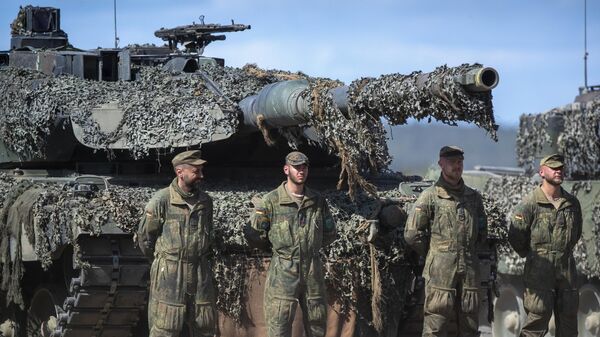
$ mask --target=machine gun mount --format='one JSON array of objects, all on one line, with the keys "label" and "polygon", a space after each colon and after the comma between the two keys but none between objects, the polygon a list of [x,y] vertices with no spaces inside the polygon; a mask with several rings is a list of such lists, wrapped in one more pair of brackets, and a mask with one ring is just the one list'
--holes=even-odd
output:
[{"label": "machine gun mount", "polygon": [[190,25],[179,26],[174,28],[161,28],[155,32],[155,36],[169,43],[169,48],[173,50],[177,48],[177,44],[182,44],[188,52],[193,51],[197,51],[198,55],[202,55],[205,47],[212,42],[219,40],[221,41],[226,39],[226,35],[215,35],[214,33],[236,32],[251,29],[251,25],[235,24],[233,20],[230,25],[212,24],[204,24],[204,15],[200,16],[201,23],[198,24],[194,23]]}]

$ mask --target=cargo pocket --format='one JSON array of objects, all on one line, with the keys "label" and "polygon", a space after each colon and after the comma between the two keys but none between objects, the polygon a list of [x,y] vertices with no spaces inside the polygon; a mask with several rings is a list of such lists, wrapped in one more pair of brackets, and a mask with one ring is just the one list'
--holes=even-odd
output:
[{"label": "cargo pocket", "polygon": [[428,286],[426,299],[425,302],[425,310],[429,313],[442,315],[447,316],[451,314],[453,310],[454,305],[455,293],[455,289],[449,289],[431,286]]},{"label": "cargo pocket", "polygon": [[264,303],[264,307],[265,315],[268,325],[276,329],[277,330],[281,329],[283,331],[290,327],[292,323],[293,319],[292,313],[295,313],[295,307],[298,303],[296,301],[276,298],[272,298],[272,300]]},{"label": "cargo pocket", "polygon": [[544,290],[527,288],[525,291],[524,302],[524,307],[527,312],[530,312],[535,314],[542,315],[552,310],[553,306],[553,298],[551,290]]},{"label": "cargo pocket", "polygon": [[173,304],[167,304],[159,301],[157,308],[156,315],[157,315],[154,319],[155,324],[158,329],[170,331],[174,331],[178,332],[182,330],[184,322],[185,316],[185,305]]},{"label": "cargo pocket", "polygon": [[568,315],[577,315],[579,298],[578,289],[565,289],[560,291],[560,295],[558,298],[558,309],[560,313]]},{"label": "cargo pocket", "polygon": [[327,319],[327,311],[326,306],[323,299],[319,298],[314,299],[308,299],[308,318],[309,322],[313,323],[325,323]]},{"label": "cargo pocket", "polygon": [[462,305],[461,310],[465,313],[470,314],[478,312],[479,306],[479,289],[475,288],[463,287],[462,298]]},{"label": "cargo pocket", "polygon": [[195,321],[198,327],[201,331],[209,334],[213,334],[215,330],[216,322],[216,311],[212,303],[197,303],[195,307],[195,311],[196,317]]}]

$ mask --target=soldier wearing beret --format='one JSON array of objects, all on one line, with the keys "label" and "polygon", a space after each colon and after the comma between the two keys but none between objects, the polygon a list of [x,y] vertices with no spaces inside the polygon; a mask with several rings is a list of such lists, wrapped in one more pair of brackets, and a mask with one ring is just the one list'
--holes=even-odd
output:
[{"label": "soldier wearing beret", "polygon": [[288,178],[276,189],[267,194],[255,207],[255,212],[251,218],[250,227],[246,233],[248,240],[252,242],[251,237],[264,241],[264,245],[271,246],[273,255],[269,268],[265,287],[264,308],[268,337],[290,337],[292,332],[292,324],[298,304],[302,309],[306,336],[320,337],[325,335],[327,317],[325,288],[322,263],[319,254],[320,248],[332,242],[336,235],[335,224],[324,197],[315,191],[305,186],[309,168],[309,160],[303,153],[295,151],[287,154],[283,171]]},{"label": "soldier wearing beret", "polygon": [[425,296],[423,337],[446,336],[448,329],[448,322],[456,316],[458,325],[458,336],[479,336],[478,321],[480,297],[479,280],[479,260],[476,249],[487,240],[487,220],[481,196],[477,191],[466,186],[462,178],[464,151],[456,146],[445,146],[440,149],[438,163],[441,169],[441,175],[435,184],[423,191],[417,200],[405,226],[405,240],[409,246],[426,259],[423,275],[425,279]]},{"label": "soldier wearing beret", "polygon": [[216,333],[217,319],[215,291],[210,255],[213,231],[213,206],[211,197],[199,188],[199,184],[203,177],[202,169],[206,161],[201,158],[199,150],[182,152],[173,158],[172,163],[177,176],[168,187],[157,192],[146,206],[144,216],[139,227],[138,236],[140,248],[149,258],[153,258],[150,275],[150,295],[148,309],[148,319],[151,337],[175,337],[186,334],[191,337],[212,336]]},{"label": "soldier wearing beret", "polygon": [[549,321],[554,310],[556,329],[556,336],[577,336],[578,289],[576,267],[572,252],[582,233],[582,214],[580,204],[576,197],[570,194],[561,187],[563,181],[564,159],[561,154],[553,154],[543,158],[540,162],[539,173],[543,183],[522,200],[515,208],[509,232],[509,242],[517,253],[526,259],[523,279],[525,284],[524,305],[528,318],[519,336],[530,337],[542,337],[547,333]]}]

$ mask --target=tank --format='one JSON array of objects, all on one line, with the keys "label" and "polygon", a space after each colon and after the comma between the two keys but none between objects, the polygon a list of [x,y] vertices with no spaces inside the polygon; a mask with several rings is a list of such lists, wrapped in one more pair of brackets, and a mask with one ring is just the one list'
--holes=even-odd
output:
[{"label": "tank", "polygon": [[[321,254],[327,265],[326,280],[330,295],[327,336],[420,336],[419,305],[421,261],[403,247],[402,235],[406,211],[426,184],[421,178],[390,171],[384,123],[403,125],[410,119],[437,119],[453,126],[459,121],[477,124],[496,138],[491,91],[498,83],[498,73],[492,68],[470,63],[455,67],[442,66],[429,73],[393,74],[358,79],[347,86],[339,81],[280,70],[264,70],[250,63],[242,68],[227,67],[223,59],[203,56],[204,49],[212,42],[225,40],[225,33],[249,30],[250,25],[200,23],[155,31],[155,35],[165,41],[164,47],[146,44],[83,51],[72,46],[60,25],[59,8],[26,6],[20,10],[13,24],[10,51],[0,53],[0,172],[0,216],[0,334],[7,336],[147,336],[146,312],[149,266],[133,239],[144,207],[154,191],[167,185],[173,177],[170,159],[184,149],[200,149],[208,162],[204,187],[215,201],[215,276],[218,289],[219,327],[222,336],[263,336],[262,290],[269,253],[251,249],[242,234],[252,208],[251,199],[276,187],[283,178],[281,168],[285,154],[295,148],[306,153],[311,161],[311,186],[325,193],[338,225],[339,238]],[[301,313],[296,314],[293,336],[302,336]]]},{"label": "tank", "polygon": [[[600,335],[600,167],[599,152],[600,136],[598,132],[600,125],[600,86],[583,87],[572,103],[537,114],[523,114],[520,118],[520,125],[516,143],[516,155],[521,168],[507,168],[481,167],[476,171],[466,173],[467,179],[480,188],[495,205],[499,212],[492,216],[497,223],[494,228],[503,229],[497,234],[504,243],[499,245],[498,278],[498,296],[495,301],[495,318],[493,326],[494,336],[518,336],[526,317],[523,305],[523,296],[524,286],[520,277],[523,271],[524,261],[506,244],[507,230],[512,210],[521,199],[541,182],[537,172],[540,159],[549,154],[557,152],[564,154],[566,162],[565,179],[562,186],[577,196],[582,206],[583,218],[582,238],[576,246],[574,254],[579,275],[579,301],[578,324],[579,336],[591,337]],[[548,337],[556,335],[554,319],[552,318],[549,327]]]}]

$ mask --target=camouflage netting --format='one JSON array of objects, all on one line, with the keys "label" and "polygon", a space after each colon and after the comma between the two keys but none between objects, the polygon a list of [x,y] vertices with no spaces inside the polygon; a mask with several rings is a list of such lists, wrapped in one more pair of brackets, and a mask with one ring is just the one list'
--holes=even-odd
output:
[{"label": "camouflage netting", "polygon": [[600,100],[596,100],[585,104],[573,104],[571,112],[564,115],[564,130],[558,139],[558,145],[559,151],[565,155],[565,162],[568,176],[576,178],[596,178],[600,177]]},{"label": "camouflage netting", "polygon": [[[283,80],[306,79],[310,85],[302,95],[310,102],[306,125],[280,129],[272,133],[283,137],[293,149],[305,142],[315,142],[304,137],[303,132],[311,128],[320,139],[311,145],[321,146],[340,158],[341,170],[337,188],[347,186],[350,193],[332,191],[326,192],[341,235],[322,258],[327,262],[327,279],[343,312],[356,311],[364,321],[371,322],[380,333],[384,328],[382,323],[401,316],[411,275],[403,246],[401,227],[388,232],[392,245],[378,247],[364,242],[366,219],[372,219],[374,209],[381,206],[379,197],[400,195],[395,189],[380,192],[364,178],[367,174],[386,171],[390,162],[383,119],[394,125],[403,124],[410,118],[435,118],[453,126],[459,121],[473,122],[487,130],[495,140],[495,126],[490,93],[470,93],[454,82],[454,76],[479,65],[464,65],[457,68],[439,67],[422,82],[421,73],[387,75],[376,79],[360,79],[349,85],[348,112],[338,109],[329,90],[341,86],[341,82],[281,71],[260,69],[253,65],[237,68],[202,65],[200,70],[216,84],[218,92],[211,90],[212,84],[205,81],[200,73],[168,73],[157,68],[135,68],[136,80],[129,82],[102,82],[82,80],[71,76],[51,77],[35,71],[3,67],[0,73],[0,140],[24,161],[43,155],[54,132],[62,130],[69,131],[71,121],[81,126],[85,143],[104,150],[120,139],[126,141],[133,158],[148,157],[153,146],[161,148],[161,152],[172,150],[165,140],[197,144],[210,140],[217,129],[229,133],[237,133],[242,116],[237,103],[246,97],[257,93],[267,84]],[[51,265],[50,252],[60,244],[72,244],[77,252],[70,226],[78,226],[95,234],[101,233],[101,225],[111,220],[127,232],[135,232],[143,206],[156,189],[116,187],[86,197],[73,195],[69,186],[23,183],[21,187],[8,195],[3,208],[8,211],[21,194],[35,202],[21,206],[32,210],[26,216],[9,220],[9,213],[0,224],[0,234],[9,233],[19,236],[20,226],[11,229],[10,224],[17,220],[26,224],[26,233],[45,269]],[[265,193],[278,184],[266,184],[244,186],[221,183],[205,187],[215,200],[216,252],[215,274],[219,288],[218,307],[238,320],[243,316],[242,307],[246,271],[261,267],[261,261],[247,246],[243,237],[243,226],[249,217],[251,196]],[[10,258],[3,258],[2,290],[7,290],[7,300],[22,305],[18,281],[23,274],[21,263],[10,263]],[[92,109],[109,103],[116,104],[125,114],[113,132],[103,132],[92,116]],[[8,256],[9,247],[5,239],[0,249],[3,256]],[[272,132],[265,127],[261,129],[266,141]],[[224,116],[210,112],[217,107],[223,110]],[[87,264],[77,261],[84,269]]]},{"label": "camouflage netting", "polygon": [[[341,158],[340,189],[345,182],[352,196],[360,188],[373,194],[374,188],[363,178],[368,172],[383,172],[391,162],[386,143],[386,134],[381,117],[393,125],[404,124],[410,118],[433,118],[454,126],[459,121],[473,122],[488,131],[495,140],[497,126],[494,121],[491,93],[470,93],[454,81],[455,76],[480,66],[476,64],[450,68],[444,66],[437,68],[423,82],[420,71],[407,75],[384,75],[377,79],[364,78],[353,82],[349,88],[349,110],[342,113],[337,107],[328,89],[344,85],[341,82],[311,77],[304,74],[273,70],[263,70],[253,65],[237,68],[202,65],[200,70],[216,84],[220,93],[212,92],[200,73],[170,73],[155,67],[136,67],[136,81],[103,82],[84,80],[69,76],[51,77],[35,71],[8,67],[0,68],[0,139],[22,159],[36,158],[45,153],[49,136],[58,128],[69,128],[68,119],[82,127],[84,143],[97,148],[107,148],[119,140],[124,140],[134,158],[147,157],[153,147],[170,149],[173,143],[194,145],[210,141],[217,130],[228,135],[237,132],[241,116],[237,103],[247,96],[255,94],[267,84],[289,79],[307,79],[310,84],[304,95],[311,103],[307,124],[299,128],[313,127],[320,139],[319,144]],[[114,103],[125,113],[114,132],[104,133],[92,116],[92,109]],[[298,128],[284,128],[280,132],[292,147],[297,147],[303,140]],[[225,111],[223,116],[210,112],[218,107]]]},{"label": "camouflage netting", "polygon": [[345,181],[348,185],[350,194],[359,187],[368,192],[373,193],[375,189],[362,177],[369,172],[380,172],[388,167],[391,160],[386,144],[386,134],[380,118],[384,118],[390,125],[403,125],[411,118],[419,120],[427,118],[430,122],[432,118],[447,124],[456,125],[459,120],[474,123],[486,130],[494,140],[498,126],[494,120],[491,92],[475,93],[469,92],[454,81],[455,76],[481,66],[477,64],[471,65],[466,64],[453,68],[442,66],[429,73],[425,81],[421,81],[422,72],[414,72],[408,75],[395,74],[383,75],[378,78],[364,78],[356,80],[348,87],[348,112],[343,112],[338,109],[329,90],[340,85],[337,81],[324,80],[312,81],[309,92],[305,94],[311,98],[311,124],[323,140],[322,144],[340,157],[342,169],[339,186]]},{"label": "camouflage netting", "polygon": [[[70,76],[51,77],[32,70],[5,67],[0,70],[0,114],[0,136],[10,149],[23,158],[38,157],[45,151],[47,138],[55,124],[68,117],[83,128],[85,143],[104,149],[122,137],[126,140],[134,159],[149,155],[149,147],[164,143],[164,139],[174,139],[181,143],[197,144],[203,141],[209,141],[217,128],[232,132],[237,129],[238,115],[227,111],[222,119],[208,112],[218,106],[225,110],[235,111],[236,106],[205,88],[200,76],[173,76],[157,68],[145,67],[139,70],[139,80],[128,82],[108,82],[83,80]],[[92,118],[92,109],[97,106],[114,102],[124,111],[124,117],[118,127],[109,134],[100,131],[98,124]]]},{"label": "camouflage netting", "polygon": [[517,134],[516,145],[516,153],[519,166],[523,167],[528,172],[534,172],[537,168],[536,156],[544,149],[544,147],[551,143],[551,138],[547,131],[548,129],[548,119],[555,116],[558,113],[555,109],[544,114],[537,114],[521,115],[520,120],[519,133]]},{"label": "camouflage netting", "polygon": [[[95,235],[101,234],[103,224],[113,222],[126,232],[135,232],[143,212],[143,208],[157,188],[112,186],[107,190],[103,190],[86,195],[75,195],[71,185],[36,183],[25,180],[19,182],[1,173],[0,187],[3,204],[0,226],[2,262],[1,290],[8,291],[7,301],[23,305],[19,284],[22,272],[22,262],[10,263],[9,246],[6,238],[10,235],[20,236],[20,223],[25,224],[25,232],[44,268],[48,269],[53,263],[50,253],[60,245],[72,244],[76,253],[78,248],[73,239],[72,226],[76,226]],[[360,231],[367,219],[371,219],[380,201],[362,192],[358,193],[356,203],[345,193],[334,189],[325,193],[338,227],[339,237],[324,253],[323,258],[327,266],[326,279],[345,314],[354,309],[366,323],[371,321],[370,307],[365,308],[365,303],[370,303],[372,282],[371,254],[375,254],[381,290],[384,295],[379,306],[382,318],[402,313],[411,276],[409,264],[404,255],[404,246],[401,239],[403,227],[390,229],[388,237],[393,244],[377,249],[372,253],[369,245],[364,242],[365,233]],[[244,314],[241,304],[245,298],[245,274],[250,269],[262,268],[261,253],[248,247],[243,236],[243,229],[249,218],[252,208],[250,201],[253,196],[265,194],[277,185],[276,180],[270,183],[263,181],[255,184],[206,184],[205,188],[214,199],[215,247],[215,276],[219,290],[218,305],[221,310],[236,319],[241,319]],[[380,197],[395,198],[400,196],[399,190],[381,185]],[[86,263],[76,261],[82,269],[88,267]]]},{"label": "camouflage netting", "polygon": [[[586,103],[573,103],[549,111],[542,114],[532,115],[522,115],[520,121],[520,129],[517,138],[517,154],[519,165],[529,170],[536,171],[538,163],[536,159],[537,154],[544,150],[548,151],[552,142],[556,142],[556,151],[565,155],[566,167],[566,176],[570,178],[585,179],[592,179],[600,177],[600,101],[596,100]],[[554,134],[552,130],[555,124],[564,126],[559,134]]]}]

